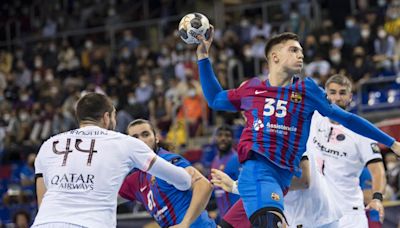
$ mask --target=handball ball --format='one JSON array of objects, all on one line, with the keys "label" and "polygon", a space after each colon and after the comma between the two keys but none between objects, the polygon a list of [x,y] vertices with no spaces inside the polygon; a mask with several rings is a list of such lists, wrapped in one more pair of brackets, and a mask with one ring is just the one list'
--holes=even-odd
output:
[{"label": "handball ball", "polygon": [[207,40],[210,34],[210,26],[208,18],[202,14],[198,13],[189,13],[182,18],[179,24],[179,35],[184,42],[188,44],[198,44],[200,43],[196,37],[198,35],[203,35]]}]

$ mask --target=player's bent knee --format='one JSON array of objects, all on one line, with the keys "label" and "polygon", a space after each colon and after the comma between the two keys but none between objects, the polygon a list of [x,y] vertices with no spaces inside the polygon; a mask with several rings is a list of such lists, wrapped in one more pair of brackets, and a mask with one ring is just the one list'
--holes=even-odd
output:
[{"label": "player's bent knee", "polygon": [[253,214],[250,218],[250,221],[252,225],[252,227],[257,228],[285,228],[286,224],[281,212],[279,211],[273,210],[275,211],[270,211],[266,209],[261,209]]}]

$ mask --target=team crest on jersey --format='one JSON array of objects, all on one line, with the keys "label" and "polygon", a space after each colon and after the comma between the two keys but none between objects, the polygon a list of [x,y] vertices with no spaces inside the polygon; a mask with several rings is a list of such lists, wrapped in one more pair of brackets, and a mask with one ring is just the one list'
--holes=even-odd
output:
[{"label": "team crest on jersey", "polygon": [[280,198],[279,194],[273,192],[271,195],[271,198],[276,201],[279,201],[280,199]]},{"label": "team crest on jersey", "polygon": [[377,143],[371,143],[371,148],[374,154],[375,153],[380,153],[380,149]]},{"label": "team crest on jersey", "polygon": [[300,103],[302,100],[302,96],[301,94],[296,92],[292,92],[291,95],[291,96],[290,98],[292,102],[296,103]]},{"label": "team crest on jersey", "polygon": [[150,180],[152,186],[153,184],[154,186],[155,180],[156,182],[156,177],[154,176],[152,176]]}]

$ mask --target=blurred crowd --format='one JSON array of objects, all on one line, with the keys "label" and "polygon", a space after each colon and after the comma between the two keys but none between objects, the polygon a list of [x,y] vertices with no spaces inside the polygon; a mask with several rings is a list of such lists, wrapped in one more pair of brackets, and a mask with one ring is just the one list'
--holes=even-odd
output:
[{"label": "blurred crowd", "polygon": [[[54,134],[78,127],[74,117],[74,105],[81,94],[92,91],[104,93],[110,96],[117,110],[117,131],[124,132],[128,123],[135,118],[149,118],[158,128],[165,139],[172,141],[179,147],[189,151],[191,146],[204,149],[207,145],[187,145],[188,139],[209,136],[209,127],[222,123],[241,125],[240,115],[235,114],[211,112],[204,101],[198,79],[194,47],[181,42],[176,30],[177,23],[165,29],[163,42],[152,45],[134,29],[123,30],[118,34],[117,49],[113,51],[105,34],[67,37],[56,39],[51,37],[60,31],[140,20],[133,7],[125,7],[130,1],[114,1],[98,5],[90,1],[64,1],[75,3],[70,5],[61,5],[57,0],[52,7],[59,10],[46,16],[38,5],[25,6],[22,1],[14,1],[19,7],[3,7],[2,17],[15,18],[19,9],[24,17],[16,17],[28,28],[24,30],[29,35],[41,33],[46,39],[16,47],[11,50],[0,50],[0,157],[1,166],[0,191],[3,202],[0,207],[0,220],[9,221],[21,208],[34,214],[35,209],[33,161],[41,143]],[[357,13],[340,12],[327,1],[322,1],[323,18],[319,26],[315,26],[309,0],[302,0],[295,4],[282,4],[279,15],[264,21],[258,11],[225,14],[225,29],[217,28],[211,59],[216,67],[215,71],[223,87],[239,86],[242,74],[244,79],[256,76],[265,77],[268,73],[263,59],[265,41],[273,34],[284,31],[292,31],[301,35],[305,58],[304,74],[311,76],[322,85],[329,76],[336,73],[346,74],[354,81],[356,90],[360,84],[372,78],[398,75],[400,68],[400,0],[380,1],[370,4],[366,0],[357,1]],[[391,199],[400,198],[400,164],[398,160],[389,158],[386,165],[392,192]],[[159,1],[167,7],[157,7],[150,17],[165,17],[180,12],[172,1]],[[41,16],[31,20],[29,16],[30,9],[36,9]]]}]

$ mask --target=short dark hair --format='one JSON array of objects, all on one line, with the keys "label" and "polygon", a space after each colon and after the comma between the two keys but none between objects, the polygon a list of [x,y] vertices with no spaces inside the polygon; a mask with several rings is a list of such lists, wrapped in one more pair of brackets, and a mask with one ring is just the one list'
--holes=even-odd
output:
[{"label": "short dark hair", "polygon": [[224,124],[220,126],[216,129],[216,134],[220,133],[222,131],[226,131],[230,132],[233,137],[233,129],[228,125]]},{"label": "short dark hair", "polygon": [[326,88],[330,85],[328,84],[334,83],[339,84],[337,85],[348,87],[346,88],[350,91],[352,91],[352,84],[351,80],[347,77],[343,75],[339,74],[332,75],[334,76],[329,77],[325,84],[325,88]]},{"label": "short dark hair", "polygon": [[128,131],[129,128],[133,126],[144,124],[148,124],[153,132],[155,136],[156,134],[155,127],[152,125],[150,121],[143,119],[136,119],[132,121],[128,124],[126,131]]},{"label": "short dark hair", "polygon": [[114,111],[114,107],[111,100],[105,95],[103,94],[91,92],[83,96],[78,100],[75,112],[76,113],[76,117],[78,121],[79,122],[87,120],[92,121],[96,121],[100,120],[104,113],[109,112],[110,114]]},{"label": "short dark hair", "polygon": [[[157,136],[156,130],[154,126],[149,120],[143,119],[136,119],[132,121],[128,124],[128,125],[126,129],[127,134],[128,133],[128,129],[131,127],[143,124],[148,124],[150,127],[155,136]],[[157,145],[157,147],[160,147],[165,149],[169,151],[173,150],[175,149],[173,145],[172,144],[162,140],[160,140]],[[155,152],[157,152],[156,150]]]},{"label": "short dark hair", "polygon": [[267,60],[268,62],[268,55],[272,48],[276,45],[287,41],[288,40],[292,40],[299,41],[299,39],[298,35],[295,34],[290,32],[285,32],[273,36],[267,41],[265,47],[265,51],[264,53]]}]

